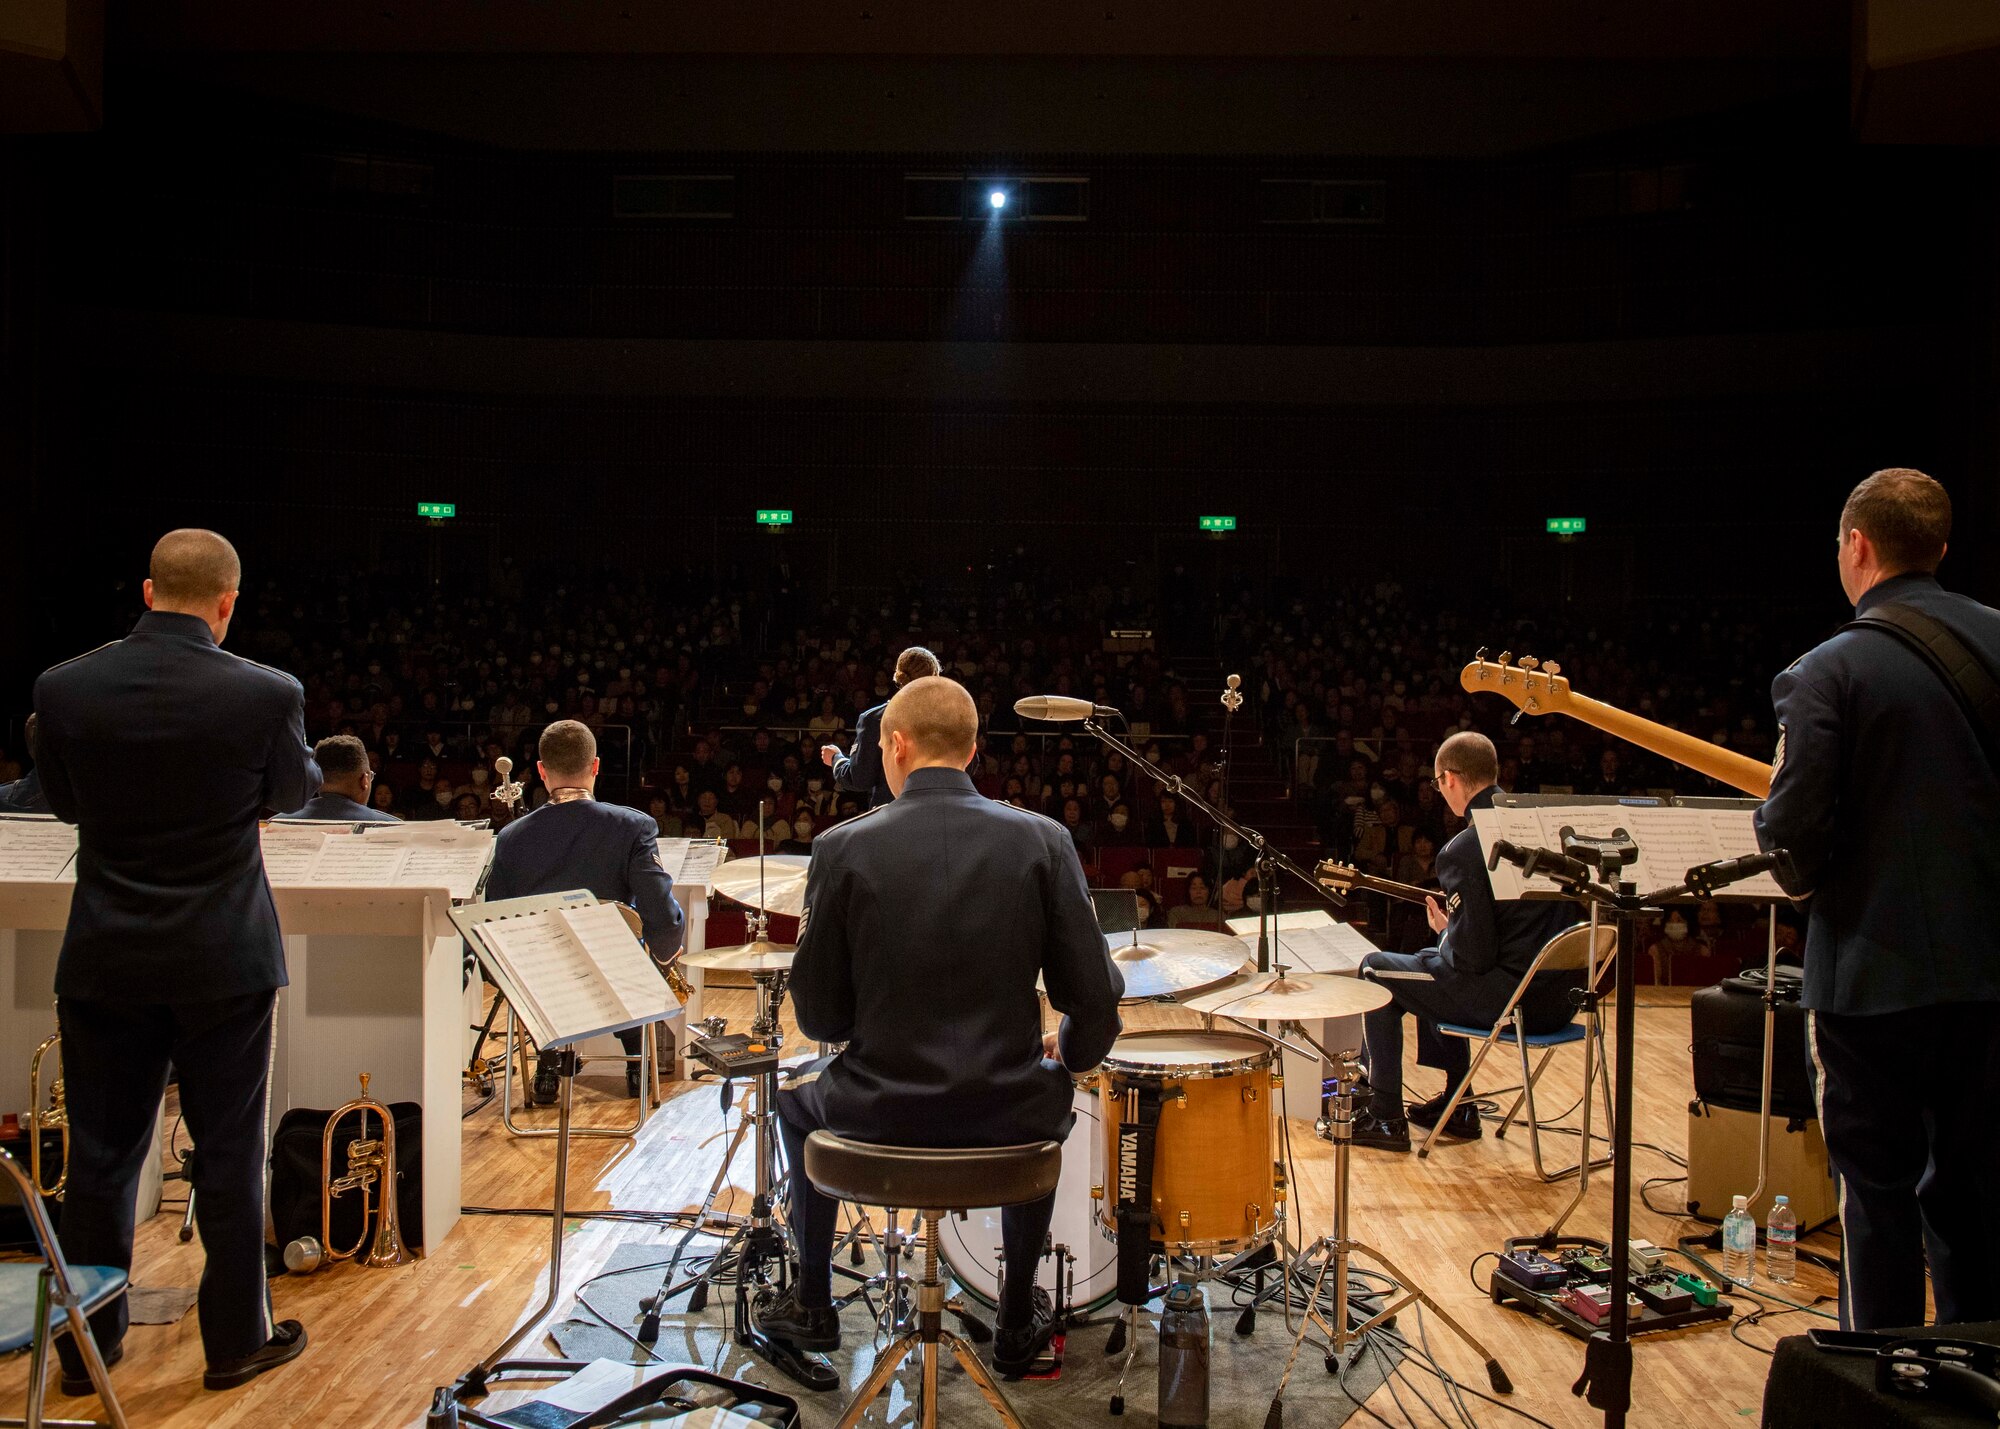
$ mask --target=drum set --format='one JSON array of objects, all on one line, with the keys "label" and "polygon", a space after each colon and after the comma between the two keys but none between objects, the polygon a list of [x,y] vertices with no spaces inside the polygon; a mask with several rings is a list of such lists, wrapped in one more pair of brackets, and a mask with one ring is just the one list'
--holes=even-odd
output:
[{"label": "drum set", "polygon": [[[1065,1144],[1055,1213],[1044,1257],[1054,1272],[1042,1277],[1066,1326],[1075,1327],[1118,1305],[1107,1353],[1125,1355],[1111,1409],[1122,1413],[1124,1381],[1139,1345],[1142,1309],[1174,1288],[1277,1266],[1290,1326],[1293,1284],[1327,1289],[1339,1306],[1332,1320],[1312,1308],[1299,1318],[1293,1357],[1315,1324],[1327,1337],[1329,1367],[1363,1334],[1414,1300],[1436,1311],[1436,1303],[1401,1276],[1395,1305],[1351,1326],[1346,1293],[1347,1259],[1356,1252],[1384,1259],[1348,1234],[1348,1132],[1359,1075],[1352,1053],[1328,1051],[1308,1025],[1363,1014],[1390,1001],[1386,987],[1354,976],[1255,968],[1245,940],[1208,929],[1168,928],[1106,933],[1107,953],[1124,976],[1126,1004],[1173,1005],[1192,1015],[1191,1025],[1122,1034],[1098,1069],[1075,1080],[1075,1126]],[[774,854],[733,860],[717,870],[711,890],[753,909],[751,943],[685,955],[683,961],[708,971],[749,973],[757,984],[758,1014],[750,1036],[774,1054],[767,1085],[752,1111],[759,1142],[756,1206],[767,1219],[780,1200],[774,1108],[780,1005],[795,948],[765,939],[768,917],[802,910],[808,858]],[[1326,1075],[1327,1102],[1316,1084],[1309,1104],[1328,1126],[1336,1152],[1335,1232],[1302,1249],[1291,1242],[1287,1218],[1289,1145],[1281,1051],[1303,1052]],[[1002,1274],[1000,1213],[996,1208],[948,1221],[940,1245],[947,1268],[967,1296],[990,1309],[997,1307]],[[724,1034],[718,1018],[701,1028],[711,1039]],[[1253,1326],[1258,1295],[1237,1327]],[[887,1304],[901,1306],[900,1287],[890,1286]],[[1462,1328],[1438,1311],[1449,1327],[1480,1348]]]}]

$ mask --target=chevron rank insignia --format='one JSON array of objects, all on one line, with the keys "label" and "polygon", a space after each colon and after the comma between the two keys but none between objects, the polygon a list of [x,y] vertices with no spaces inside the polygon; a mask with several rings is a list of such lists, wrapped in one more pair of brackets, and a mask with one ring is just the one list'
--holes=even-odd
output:
[{"label": "chevron rank insignia", "polygon": [[1786,755],[1786,730],[1784,725],[1780,723],[1778,736],[1772,760],[1772,770],[1774,777],[1782,766]]},{"label": "chevron rank insignia", "polygon": [[1453,892],[1448,896],[1445,907],[1448,916],[1455,915],[1459,908],[1461,900],[1461,893]]}]

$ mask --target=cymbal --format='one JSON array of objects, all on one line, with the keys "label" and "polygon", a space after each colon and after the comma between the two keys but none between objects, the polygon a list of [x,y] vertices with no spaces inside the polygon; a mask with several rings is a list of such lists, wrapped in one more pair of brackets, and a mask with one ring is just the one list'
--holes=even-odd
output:
[{"label": "cymbal", "polygon": [[1134,1000],[1193,991],[1225,979],[1243,968],[1247,960],[1245,946],[1239,939],[1195,929],[1153,929],[1134,932],[1106,934],[1106,944],[1112,960],[1125,979],[1125,1000]]},{"label": "cymbal", "polygon": [[679,960],[684,965],[711,971],[746,972],[781,971],[790,969],[797,950],[795,945],[774,943],[761,939],[747,944],[705,949],[699,952],[683,953]]},{"label": "cymbal", "polygon": [[1377,982],[1344,975],[1287,971],[1282,977],[1272,973],[1244,973],[1226,983],[1183,1001],[1182,1005],[1197,1013],[1224,1015],[1243,1020],[1311,1020],[1362,1014],[1387,1004],[1392,999],[1389,990]]},{"label": "cymbal", "polygon": [[806,881],[810,860],[808,855],[775,854],[739,858],[724,863],[716,869],[711,886],[712,893],[723,895],[738,903],[781,916],[796,916],[803,910]]}]

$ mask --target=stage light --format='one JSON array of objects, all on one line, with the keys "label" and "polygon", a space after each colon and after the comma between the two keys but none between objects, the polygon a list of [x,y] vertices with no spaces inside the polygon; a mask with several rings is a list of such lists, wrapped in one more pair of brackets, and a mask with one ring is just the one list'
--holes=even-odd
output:
[{"label": "stage light", "polygon": [[991,208],[996,211],[1003,209],[1007,202],[1007,195],[1005,190],[996,188],[990,191],[988,201]]}]

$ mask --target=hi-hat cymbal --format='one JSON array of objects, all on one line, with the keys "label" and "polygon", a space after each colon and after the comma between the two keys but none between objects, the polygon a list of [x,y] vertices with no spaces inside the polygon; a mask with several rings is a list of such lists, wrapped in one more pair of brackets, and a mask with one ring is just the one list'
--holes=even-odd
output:
[{"label": "hi-hat cymbal", "polygon": [[1392,998],[1388,989],[1377,982],[1338,974],[1301,973],[1288,970],[1282,977],[1273,973],[1247,973],[1184,1001],[1182,1005],[1195,1012],[1257,1021],[1311,1020],[1362,1014],[1387,1004]]},{"label": "hi-hat cymbal", "polygon": [[775,854],[740,858],[726,862],[716,869],[711,886],[712,893],[725,896],[738,903],[780,916],[797,916],[803,909],[809,857],[804,855]]},{"label": "hi-hat cymbal", "polygon": [[745,972],[784,971],[791,967],[797,950],[795,945],[780,944],[761,939],[747,944],[721,947],[683,954],[679,960],[682,964],[710,971]]},{"label": "hi-hat cymbal", "polygon": [[1106,935],[1107,950],[1125,980],[1125,999],[1132,1000],[1183,993],[1224,980],[1240,970],[1247,961],[1244,944],[1239,939],[1195,929],[1145,929]]}]

